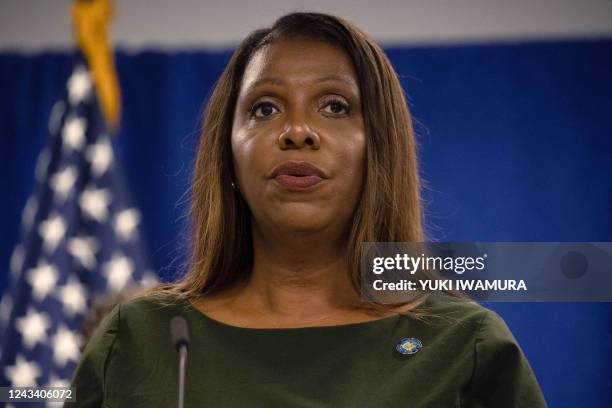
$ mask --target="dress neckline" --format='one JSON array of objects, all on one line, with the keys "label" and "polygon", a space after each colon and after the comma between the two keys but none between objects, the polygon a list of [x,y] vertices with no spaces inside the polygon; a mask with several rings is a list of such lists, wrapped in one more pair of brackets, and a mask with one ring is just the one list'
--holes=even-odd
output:
[{"label": "dress neckline", "polygon": [[402,318],[409,318],[401,313],[376,319],[360,322],[333,325],[313,326],[296,327],[268,328],[265,327],[259,328],[246,327],[233,325],[220,321],[209,316],[198,309],[192,304],[190,300],[186,299],[184,301],[188,309],[188,312],[195,316],[196,319],[202,320],[212,325],[228,331],[240,333],[294,333],[319,332],[327,332],[348,331],[355,330],[355,331],[372,329],[389,325],[394,325]]}]

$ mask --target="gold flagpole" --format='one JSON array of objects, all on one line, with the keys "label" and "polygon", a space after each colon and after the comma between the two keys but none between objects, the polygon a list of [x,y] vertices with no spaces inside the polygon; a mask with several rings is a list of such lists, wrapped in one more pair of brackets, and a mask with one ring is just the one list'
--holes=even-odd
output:
[{"label": "gold flagpole", "polygon": [[110,0],[76,0],[72,8],[72,20],[78,45],[85,56],[92,74],[99,102],[108,128],[112,131],[116,130],[120,114],[120,92],[115,68],[113,55],[108,38],[108,25],[112,17],[113,12]]}]

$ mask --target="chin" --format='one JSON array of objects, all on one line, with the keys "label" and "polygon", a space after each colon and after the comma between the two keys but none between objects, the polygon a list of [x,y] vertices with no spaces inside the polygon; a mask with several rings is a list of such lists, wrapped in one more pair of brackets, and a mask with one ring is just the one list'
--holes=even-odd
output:
[{"label": "chin", "polygon": [[277,218],[276,221],[277,228],[297,234],[304,233],[304,234],[315,233],[325,230],[330,224],[330,221],[326,222],[322,218],[315,216],[311,216],[309,217],[301,217]]}]

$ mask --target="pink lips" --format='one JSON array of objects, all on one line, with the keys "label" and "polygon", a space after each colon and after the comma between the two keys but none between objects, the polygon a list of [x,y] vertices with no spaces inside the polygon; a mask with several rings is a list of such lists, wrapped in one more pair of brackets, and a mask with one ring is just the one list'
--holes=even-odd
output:
[{"label": "pink lips", "polygon": [[314,186],[329,177],[320,169],[314,165],[308,162],[286,162],[276,167],[272,172],[270,177],[280,184],[281,186],[292,189],[305,189]]}]

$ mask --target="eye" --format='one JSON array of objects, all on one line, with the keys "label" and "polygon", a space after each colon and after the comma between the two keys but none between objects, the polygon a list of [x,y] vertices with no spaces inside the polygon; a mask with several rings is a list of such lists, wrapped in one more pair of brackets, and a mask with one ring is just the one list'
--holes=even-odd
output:
[{"label": "eye", "polygon": [[347,115],[349,112],[349,105],[342,100],[337,98],[329,99],[323,108],[323,112],[329,113],[333,115]]},{"label": "eye", "polygon": [[269,102],[259,102],[252,107],[250,111],[250,117],[256,117],[263,118],[268,117],[274,114],[275,112],[279,112],[277,108],[273,104]]}]

